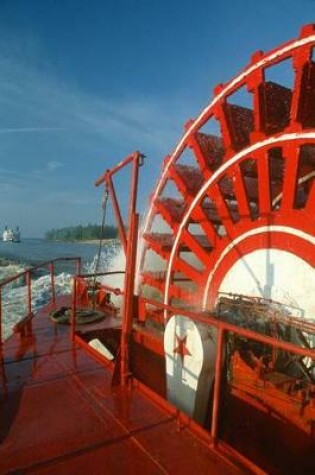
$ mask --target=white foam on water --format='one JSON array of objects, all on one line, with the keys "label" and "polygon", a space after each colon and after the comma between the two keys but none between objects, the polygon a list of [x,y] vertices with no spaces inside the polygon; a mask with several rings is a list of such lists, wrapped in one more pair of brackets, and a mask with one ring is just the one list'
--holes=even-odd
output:
[{"label": "white foam on water", "polygon": [[97,252],[92,261],[85,264],[83,268],[83,272],[88,274],[92,274],[95,272],[99,273],[108,271],[115,256],[119,253],[120,249],[120,245],[115,241],[109,241],[106,245],[101,248],[100,257]]},{"label": "white foam on water", "polygon": [[[98,268],[98,272],[118,272],[116,273],[101,277],[99,280],[102,284],[107,285],[111,287],[123,290],[124,286],[124,280],[125,276],[124,273],[119,273],[125,271],[125,254],[123,249],[120,245],[116,245],[108,247],[101,253],[101,257],[100,262]],[[111,299],[112,303],[118,307],[120,307],[122,302],[121,296],[112,294]]]},{"label": "white foam on water", "polygon": [[25,269],[26,268],[22,266],[17,264],[8,264],[10,265],[1,266],[0,269],[0,281],[4,280],[8,278],[18,274],[24,271]]},{"label": "white foam on water", "polygon": [[[12,333],[13,326],[26,315],[28,314],[28,296],[24,278],[21,278],[11,283],[4,287],[2,298],[2,312],[3,334],[4,339],[7,339]],[[32,279],[32,311],[35,312],[45,305],[48,304],[51,299],[52,294],[51,287],[51,279],[49,275],[45,275],[36,279]],[[56,296],[70,294],[71,290],[71,275],[66,273],[62,273],[54,277],[55,289]]]}]

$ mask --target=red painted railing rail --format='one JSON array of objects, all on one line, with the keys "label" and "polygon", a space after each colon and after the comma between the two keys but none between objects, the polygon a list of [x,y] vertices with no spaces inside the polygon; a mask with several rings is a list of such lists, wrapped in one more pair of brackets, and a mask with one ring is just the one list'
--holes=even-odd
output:
[{"label": "red painted railing rail", "polygon": [[[165,321],[173,315],[180,315],[188,317],[197,322],[223,329],[225,331],[229,331],[249,339],[252,339],[257,341],[277,348],[282,350],[309,357],[313,359],[315,358],[315,350],[297,346],[297,345],[287,342],[279,340],[273,337],[234,325],[224,321],[220,320],[216,314],[212,314],[205,312],[190,311],[185,309],[164,304],[148,298],[140,298],[140,304],[145,306],[147,304],[153,307],[155,307],[168,312],[168,314]],[[315,325],[309,325],[313,328],[313,333],[315,333]]]},{"label": "red painted railing rail", "polygon": [[[189,311],[182,308],[178,308],[158,302],[154,300],[146,298],[139,298],[139,307],[142,313],[146,313],[146,305],[157,308],[164,311],[165,318],[165,322],[173,315],[178,315],[185,316],[196,322],[208,325],[216,328],[218,332],[217,341],[216,359],[214,385],[214,394],[212,410],[212,416],[211,435],[215,446],[218,440],[218,431],[220,415],[220,401],[222,385],[222,372],[225,335],[229,332],[243,337],[252,340],[269,345],[274,348],[289,352],[304,357],[308,357],[315,361],[315,349],[301,347],[288,342],[279,340],[276,338],[228,323],[219,319],[217,315],[206,312]],[[310,324],[312,328],[312,333],[315,333],[315,325]],[[141,322],[145,320],[145,315],[140,315]]]}]

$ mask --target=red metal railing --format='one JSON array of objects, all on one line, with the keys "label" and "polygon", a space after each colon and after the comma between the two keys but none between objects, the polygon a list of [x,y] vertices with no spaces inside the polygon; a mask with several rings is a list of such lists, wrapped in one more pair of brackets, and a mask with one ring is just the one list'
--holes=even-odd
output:
[{"label": "red metal railing", "polygon": [[[167,313],[167,320],[173,315],[179,315],[187,317],[194,321],[211,326],[216,328],[218,332],[217,339],[216,362],[215,366],[214,393],[212,412],[211,437],[212,435],[214,446],[217,442],[218,436],[220,400],[222,385],[222,376],[223,356],[225,336],[229,332],[239,336],[265,344],[269,345],[273,348],[285,351],[304,357],[308,357],[315,361],[315,350],[313,349],[302,347],[296,345],[282,340],[282,341],[270,336],[237,326],[227,322],[218,319],[214,314],[212,315],[205,312],[201,312],[189,311],[182,308],[178,308],[158,302],[154,300],[146,298],[140,298],[139,307],[142,313],[146,311],[146,306],[149,305]],[[144,315],[140,315],[140,319],[144,321]],[[312,333],[315,333],[315,326],[314,324]]]},{"label": "red metal railing", "polygon": [[49,270],[51,289],[51,305],[55,306],[56,302],[55,281],[55,264],[58,262],[73,261],[75,265],[74,273],[80,273],[81,269],[81,257],[64,257],[41,263],[6,279],[0,281],[0,345],[2,345],[3,339],[3,333],[2,329],[3,325],[3,306],[4,302],[3,295],[3,291],[8,285],[21,279],[25,279],[26,291],[26,311],[19,321],[30,318],[33,314],[32,291],[32,286],[33,282],[31,277],[35,270],[47,268]]},{"label": "red metal railing", "polygon": [[[139,310],[138,321],[142,322],[146,321],[147,306],[158,309],[158,310],[167,314],[166,321],[173,315],[178,315],[185,316],[194,321],[217,328],[217,344],[215,366],[214,388],[212,408],[212,418],[210,436],[211,444],[214,448],[218,448],[224,445],[236,456],[255,473],[262,473],[260,469],[255,464],[245,457],[234,451],[232,447],[226,446],[219,436],[219,432],[220,422],[222,418],[221,409],[221,395],[224,385],[223,377],[224,355],[225,342],[227,334],[230,333],[271,346],[273,348],[282,350],[303,357],[308,357],[315,361],[315,350],[311,348],[304,348],[288,342],[279,340],[273,337],[251,330],[231,324],[225,321],[219,320],[216,315],[205,312],[190,311],[182,308],[177,308],[170,305],[166,305],[155,300],[139,297]],[[75,313],[79,299],[76,292],[78,282],[83,279],[95,278],[93,274],[91,275],[85,275],[75,276],[73,289],[72,300],[71,336],[74,341],[75,335]],[[119,289],[106,285],[102,285],[102,289],[111,293],[122,295],[126,298],[126,294]],[[196,433],[204,436],[204,429],[196,424],[190,423]],[[163,342],[155,342],[157,352],[163,351]],[[96,275],[103,276],[114,274],[118,272],[99,273]],[[134,337],[137,338],[137,332],[141,333],[141,327],[134,330]],[[311,333],[315,333],[315,326],[310,324]],[[185,415],[178,411],[178,417],[185,419]],[[150,390],[150,395],[154,400],[155,396]],[[124,384],[123,377],[120,384]],[[123,318],[127,316],[122,314]],[[161,348],[157,347],[161,344]]]}]

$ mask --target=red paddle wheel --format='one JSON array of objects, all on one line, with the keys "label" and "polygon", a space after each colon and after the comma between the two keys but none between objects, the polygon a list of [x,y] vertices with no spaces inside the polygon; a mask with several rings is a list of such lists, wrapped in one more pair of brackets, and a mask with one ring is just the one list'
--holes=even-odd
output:
[{"label": "red paddle wheel", "polygon": [[314,55],[315,33],[314,24],[302,28],[300,37],[266,54],[260,51],[254,54],[249,65],[232,80],[215,88],[215,97],[196,119],[187,121],[184,134],[173,153],[165,158],[163,171],[153,194],[143,233],[143,248],[138,271],[139,295],[153,295],[159,300],[171,305],[212,309],[220,292],[238,293],[278,300],[287,305],[295,306],[303,317],[313,317],[315,308],[310,300],[310,285],[314,284],[315,200],[315,68]]},{"label": "red paddle wheel", "polygon": [[[173,153],[165,158],[163,171],[152,197],[142,236],[143,245],[138,268],[138,294],[151,300],[144,317],[150,329],[150,320],[168,328],[170,319],[176,320],[170,337],[164,336],[167,371],[168,398],[175,404],[180,401],[192,372],[185,362],[179,369],[174,349],[179,337],[184,338],[192,331],[191,323],[180,316],[181,310],[172,313],[172,307],[214,316],[220,320],[227,318],[230,323],[303,347],[314,355],[315,333],[314,267],[315,263],[315,183],[315,25],[302,27],[299,38],[266,53],[260,51],[252,55],[250,63],[236,78],[215,88],[214,97],[196,119],[187,121],[184,134]],[[221,432],[224,438],[241,453],[271,470],[269,455],[276,443],[279,447],[277,460],[284,460],[285,471],[291,466],[295,471],[301,459],[309,469],[312,465],[315,429],[314,395],[315,367],[313,356],[305,358],[244,336],[228,336],[225,332],[225,371],[217,353],[211,432],[215,433],[217,407],[220,393],[218,379],[226,379],[221,389],[225,407]],[[201,340],[210,342],[208,349],[204,346],[204,361],[210,363],[212,348],[222,348],[223,334],[200,332]],[[152,307],[152,298],[166,305],[168,309]],[[171,383],[177,374],[182,374],[182,385]],[[194,343],[186,347],[193,356]],[[287,457],[293,449],[297,457]],[[188,365],[193,358],[185,356]],[[185,400],[178,405],[185,409]],[[205,372],[210,375],[211,366]]]},{"label": "red paddle wheel", "polygon": [[[234,79],[215,88],[215,96],[196,119],[186,122],[184,134],[173,153],[165,158],[163,170],[153,194],[141,234],[139,258],[135,263],[138,222],[136,203],[138,167],[142,162],[142,154],[135,152],[98,180],[97,185],[105,181],[112,199],[127,259],[120,352],[115,367],[116,379],[125,384],[133,377],[164,398],[177,410],[211,433],[215,445],[220,438],[256,464],[273,473],[274,464],[270,456],[275,444],[279,445],[275,460],[283,465],[283,473],[289,473],[287,469],[299,467],[302,458],[307,469],[314,466],[313,452],[315,431],[315,302],[314,298],[315,276],[315,219],[315,24],[302,27],[299,38],[266,53],[260,51],[252,55],[250,64]],[[128,237],[125,233],[111,179],[112,175],[132,161],[133,165]],[[134,294],[134,276],[136,283],[137,298]]]}]

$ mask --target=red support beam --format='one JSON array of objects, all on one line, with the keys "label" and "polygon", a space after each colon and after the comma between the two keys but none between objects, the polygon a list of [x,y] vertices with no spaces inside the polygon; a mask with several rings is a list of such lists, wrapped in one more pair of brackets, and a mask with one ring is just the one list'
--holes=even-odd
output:
[{"label": "red support beam", "polygon": [[0,285],[0,344],[1,358],[2,356],[2,344],[3,340],[2,331],[2,323],[3,325],[2,318],[2,288]]},{"label": "red support beam", "polygon": [[79,258],[76,258],[76,274],[80,274],[81,272],[81,257],[77,257]]},{"label": "red support beam", "polygon": [[112,177],[128,164],[132,163],[132,174],[130,195],[129,214],[129,226],[131,221],[131,215],[135,212],[137,195],[138,181],[138,168],[141,166],[144,155],[138,151],[134,152],[123,160],[116,166],[111,169],[106,171],[102,176],[95,181],[95,186],[99,186],[100,184],[105,183],[105,185],[108,189],[112,202],[115,218],[118,225],[118,229],[123,248],[127,255],[127,241],[125,227],[123,221],[119,204],[116,195],[116,191],[113,182]]},{"label": "red support beam", "polygon": [[215,366],[214,390],[214,394],[212,412],[211,434],[212,436],[214,445],[216,445],[217,440],[218,436],[218,430],[220,415],[219,411],[220,407],[221,388],[222,372],[223,359],[224,337],[224,331],[220,326],[218,329],[217,348]]},{"label": "red support beam", "polygon": [[127,241],[125,228],[121,214],[121,213],[118,201],[116,196],[116,192],[114,186],[111,176],[111,174],[108,174],[107,180],[107,184],[109,192],[110,197],[111,197],[113,209],[118,228],[120,238],[125,254],[127,253]]},{"label": "red support beam", "polygon": [[130,338],[132,330],[134,299],[134,291],[135,271],[137,248],[139,215],[133,212],[130,222],[128,244],[127,249],[125,283],[125,292],[123,306],[123,315],[121,339],[121,381],[122,385],[126,385],[128,381],[129,369],[129,350]]},{"label": "red support beam", "polygon": [[108,176],[112,176],[122,169],[123,168],[129,163],[133,161],[136,154],[140,156],[142,156],[143,155],[136,151],[137,152],[134,152],[116,165],[116,166],[109,170],[108,170],[100,177],[95,181],[95,186],[98,186],[103,183],[106,183]]},{"label": "red support beam", "polygon": [[[138,178],[139,168],[142,164],[143,155],[137,151],[127,157],[111,170],[107,170],[95,183],[96,187],[104,182],[108,189],[112,202],[121,240],[126,256],[126,268],[124,292],[122,332],[121,339],[121,365],[120,369],[121,383],[123,385],[127,384],[129,372],[129,345],[132,326],[134,299],[134,285],[136,261],[138,236],[139,216],[136,212],[138,185]],[[121,212],[117,199],[112,177],[114,175],[130,163],[132,164],[131,184],[128,215],[128,240],[126,237],[125,227],[122,219]]]},{"label": "red support beam", "polygon": [[70,336],[73,344],[74,344],[75,338],[75,329],[76,331],[75,324],[76,307],[77,289],[77,280],[75,276],[73,279],[72,299],[71,302],[71,310],[70,329]]}]

